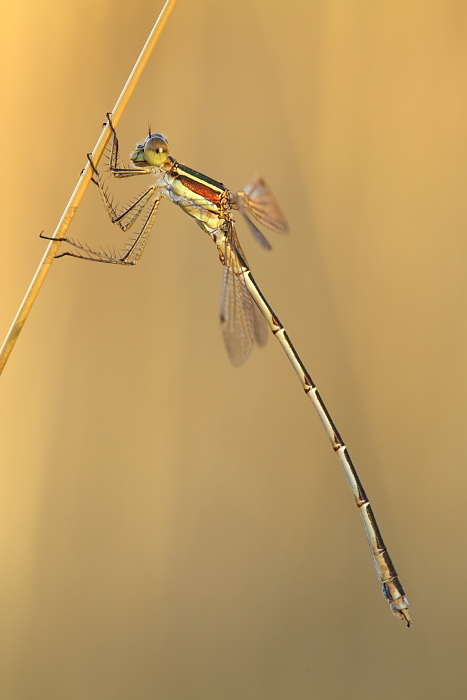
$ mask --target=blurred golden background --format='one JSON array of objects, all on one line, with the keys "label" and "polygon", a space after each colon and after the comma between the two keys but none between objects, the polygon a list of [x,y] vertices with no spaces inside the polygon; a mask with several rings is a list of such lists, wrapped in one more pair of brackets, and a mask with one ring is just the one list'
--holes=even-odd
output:
[{"label": "blurred golden background", "polygon": [[[237,190],[259,173],[271,184],[292,227],[288,238],[271,235],[272,253],[261,251],[240,222],[238,231],[257,281],[290,334],[348,444],[409,598],[414,625],[410,631],[394,619],[379,590],[360,520],[337,459],[285,356],[273,338],[240,369],[229,365],[218,322],[221,267],[210,239],[181,211],[164,201],[142,263],[131,269],[61,259],[54,264],[1,379],[1,477],[0,697],[6,700],[252,700],[465,698],[467,609],[465,604],[467,331],[466,296],[467,6],[464,0],[395,2],[302,0],[288,5],[268,0],[180,0],[120,124],[119,134],[124,156],[151,127],[168,135],[174,157]],[[32,0],[1,5],[2,98],[1,124],[2,184],[1,338],[5,335],[46,245],[38,232],[52,233],[90,152],[163,3],[150,1]],[[119,242],[94,188],[89,189],[69,233],[83,241]],[[115,192],[126,201],[126,183],[116,183]]]}]

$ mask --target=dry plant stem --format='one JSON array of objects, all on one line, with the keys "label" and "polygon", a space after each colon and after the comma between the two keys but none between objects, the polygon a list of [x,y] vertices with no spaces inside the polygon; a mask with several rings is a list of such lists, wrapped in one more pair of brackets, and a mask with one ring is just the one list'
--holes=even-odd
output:
[{"label": "dry plant stem", "polygon": [[[0,350],[0,374],[10,355],[45,278],[60,246],[60,240],[51,240],[39,265],[2,346]],[[112,121],[115,127],[121,117],[167,21],[176,3],[176,0],[166,0],[164,5],[120,95],[112,112]],[[90,163],[87,162],[70,199],[53,234],[53,238],[57,239],[66,237],[66,232],[89,183],[92,175]],[[92,153],[92,159],[94,163],[98,163],[110,139],[111,129],[107,122],[100,136]]]}]

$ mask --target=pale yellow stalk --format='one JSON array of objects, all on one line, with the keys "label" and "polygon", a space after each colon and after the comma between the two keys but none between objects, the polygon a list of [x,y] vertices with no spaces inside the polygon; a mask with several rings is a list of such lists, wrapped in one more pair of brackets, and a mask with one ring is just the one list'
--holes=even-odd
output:
[{"label": "pale yellow stalk", "polygon": [[[0,350],[0,374],[8,359],[57,252],[60,245],[60,240],[51,240],[48,245]],[[112,111],[112,121],[115,127],[121,117],[167,21],[176,3],[176,0],[166,0],[164,5],[115,105]],[[88,162],[81,174],[76,186],[53,234],[54,239],[64,238],[79,204],[91,179],[91,168]],[[94,163],[98,163],[109,141],[111,134],[110,126],[106,124],[92,152],[92,159]]]}]

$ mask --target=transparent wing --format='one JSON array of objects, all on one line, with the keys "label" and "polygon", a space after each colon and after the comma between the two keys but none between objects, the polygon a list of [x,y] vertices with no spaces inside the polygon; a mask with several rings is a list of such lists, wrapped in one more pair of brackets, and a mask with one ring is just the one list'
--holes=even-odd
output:
[{"label": "transparent wing", "polygon": [[247,213],[246,208],[242,203],[241,199],[238,199],[238,208],[248,225],[252,234],[261,245],[268,250],[271,250],[272,246],[267,239],[249,217]]},{"label": "transparent wing", "polygon": [[229,357],[232,363],[237,366],[245,362],[249,355],[255,341],[261,346],[266,343],[268,332],[267,323],[249,293],[242,272],[242,268],[235,252],[237,247],[243,256],[235,231],[232,224],[224,254],[224,266],[221,299],[220,317],[224,340]]},{"label": "transparent wing", "polygon": [[220,316],[225,345],[231,361],[236,366],[242,364],[250,354],[254,340],[254,318],[253,303],[242,278],[235,274],[231,267],[224,266]]},{"label": "transparent wing", "polygon": [[[269,326],[267,321],[261,312],[259,308],[252,298],[250,297],[252,301],[254,320],[254,338],[256,343],[261,347],[266,345],[269,334]],[[246,261],[246,256],[238,239],[234,226],[232,224],[230,234],[231,249],[238,250],[244,261]],[[235,258],[240,269],[241,269],[241,266],[237,259],[237,255]],[[269,245],[266,239],[265,240],[267,245]],[[262,234],[258,229],[258,233]]]},{"label": "transparent wing", "polygon": [[237,194],[240,205],[240,211],[244,207],[259,222],[268,228],[278,233],[284,234],[288,233],[288,224],[272,192],[266,183],[262,178],[257,178],[245,187],[244,191]]}]

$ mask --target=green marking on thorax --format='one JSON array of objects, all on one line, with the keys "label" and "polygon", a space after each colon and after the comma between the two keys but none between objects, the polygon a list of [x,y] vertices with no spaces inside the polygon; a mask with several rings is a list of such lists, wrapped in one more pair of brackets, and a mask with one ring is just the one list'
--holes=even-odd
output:
[{"label": "green marking on thorax", "polygon": [[222,192],[226,190],[226,187],[221,183],[212,179],[207,176],[184,165],[178,164],[176,169],[179,174],[185,175],[216,189]]}]

